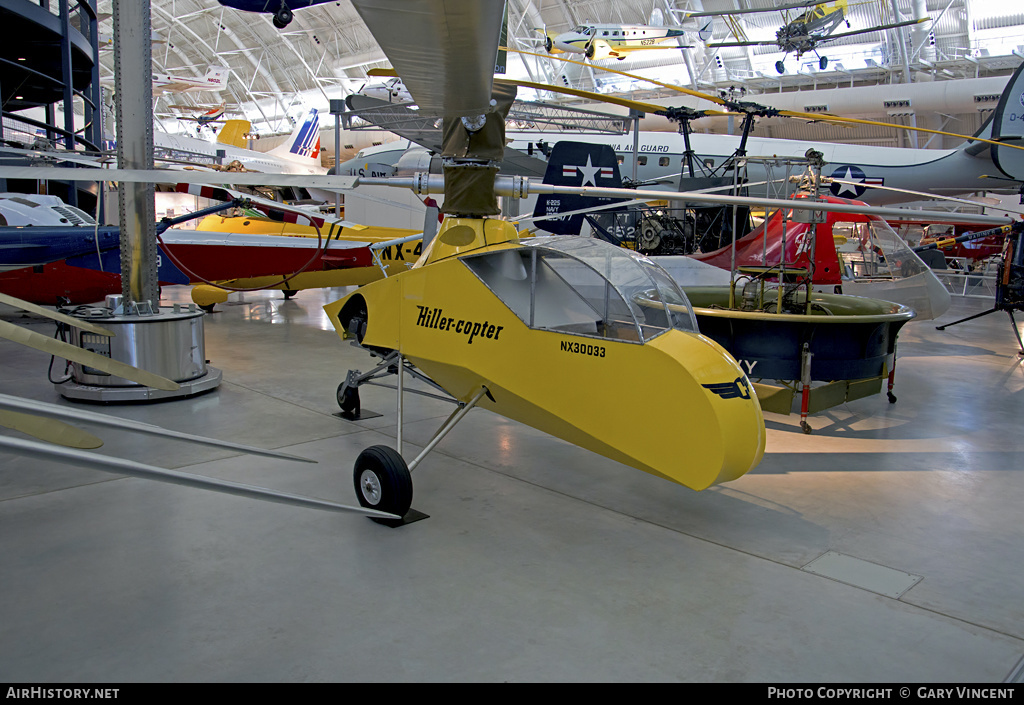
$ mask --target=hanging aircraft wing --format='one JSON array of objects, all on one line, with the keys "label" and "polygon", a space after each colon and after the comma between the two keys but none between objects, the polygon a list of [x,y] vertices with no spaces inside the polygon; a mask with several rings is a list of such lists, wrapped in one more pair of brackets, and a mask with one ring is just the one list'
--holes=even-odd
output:
[{"label": "hanging aircraft wing", "polygon": [[822,37],[818,42],[830,42],[841,38],[898,28],[922,23],[931,21],[931,18],[924,18],[905,21],[891,24],[883,25],[841,33],[833,34]]},{"label": "hanging aircraft wing", "polygon": [[479,71],[480,67],[494,67],[505,3],[495,2],[466,3],[457,11],[447,11],[444,0],[353,0],[352,4],[389,59],[420,109],[434,115],[459,116],[481,115],[488,112],[491,102],[491,70]]},{"label": "hanging aircraft wing", "polygon": [[782,11],[793,9],[803,9],[820,5],[831,4],[835,0],[811,0],[808,1],[759,9],[745,9],[714,11],[691,13],[685,10],[671,9],[671,11],[682,16],[683,19],[698,17],[711,17],[724,16]]},{"label": "hanging aircraft wing", "polygon": [[757,41],[735,42],[711,43],[705,45],[710,48],[729,47],[754,46],[776,46],[777,42],[773,40],[767,41]]}]

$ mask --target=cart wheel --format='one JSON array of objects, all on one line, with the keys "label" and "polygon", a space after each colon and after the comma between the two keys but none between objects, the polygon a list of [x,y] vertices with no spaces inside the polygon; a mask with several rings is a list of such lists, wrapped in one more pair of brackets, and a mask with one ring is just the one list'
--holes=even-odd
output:
[{"label": "cart wheel", "polygon": [[[411,475],[404,460],[396,450],[382,445],[375,445],[364,450],[358,457],[355,463],[353,478],[357,497],[361,506],[403,516],[408,512],[412,502],[413,490]],[[387,520],[373,519],[381,523],[387,523]]]},{"label": "cart wheel", "polygon": [[337,393],[337,401],[342,411],[349,414],[358,415],[361,407],[359,393],[357,387],[349,387],[343,382],[338,386]]}]

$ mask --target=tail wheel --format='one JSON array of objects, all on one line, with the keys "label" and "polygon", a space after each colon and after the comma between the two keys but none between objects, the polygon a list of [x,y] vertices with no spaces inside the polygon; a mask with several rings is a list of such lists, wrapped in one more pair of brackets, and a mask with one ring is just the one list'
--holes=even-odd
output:
[{"label": "tail wheel", "polygon": [[342,411],[348,414],[358,416],[361,409],[360,397],[357,387],[350,387],[344,382],[339,385],[336,395],[338,404]]},{"label": "tail wheel", "polygon": [[273,18],[273,23],[276,28],[281,29],[285,28],[293,19],[293,13],[287,6],[282,4],[282,6],[275,14]]},{"label": "tail wheel", "polygon": [[382,445],[375,445],[364,450],[358,457],[355,463],[353,477],[357,497],[361,506],[403,516],[410,510],[413,494],[413,489],[410,471],[404,460],[396,450]]}]

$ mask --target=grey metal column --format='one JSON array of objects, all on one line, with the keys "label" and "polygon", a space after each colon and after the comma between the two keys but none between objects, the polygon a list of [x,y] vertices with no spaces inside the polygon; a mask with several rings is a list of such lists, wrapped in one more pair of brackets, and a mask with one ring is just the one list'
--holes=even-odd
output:
[{"label": "grey metal column", "polygon": [[[151,25],[149,0],[113,0],[115,67],[115,94],[117,129],[117,155],[119,167],[125,169],[153,169],[153,149]],[[157,251],[155,225],[154,184],[121,184],[119,191],[122,287],[125,303],[148,304],[155,311],[158,307]]]},{"label": "grey metal column", "polygon": [[[903,32],[903,28],[898,28],[889,31],[896,32],[897,40],[901,58],[902,64],[903,82],[907,84],[912,82],[910,71],[907,47]],[[896,0],[890,0],[894,23],[900,21]]]},{"label": "grey metal column", "polygon": [[[65,132],[63,140],[65,149],[71,151],[75,149],[75,134],[73,96],[73,72],[71,55],[70,36],[71,27],[69,9],[69,0],[59,0],[58,4],[61,27],[60,52],[61,56],[62,76],[64,81],[62,106],[64,119],[63,124]],[[67,204],[74,206],[78,206],[77,191],[77,184],[73,181],[68,183],[67,198]]]},{"label": "grey metal column", "polygon": [[[338,175],[338,169],[340,164],[341,126],[341,121],[342,115],[345,111],[345,104],[343,99],[333,99],[329,100],[330,112],[335,117],[334,134],[334,165],[333,174]],[[335,192],[335,216],[341,219],[341,196],[340,192]]]}]

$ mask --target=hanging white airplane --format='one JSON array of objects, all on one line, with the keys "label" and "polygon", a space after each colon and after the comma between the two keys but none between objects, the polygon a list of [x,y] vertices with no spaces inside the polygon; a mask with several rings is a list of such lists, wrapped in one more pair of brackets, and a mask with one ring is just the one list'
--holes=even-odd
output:
[{"label": "hanging white airplane", "polygon": [[713,32],[712,23],[709,19],[704,25],[698,28],[685,28],[647,25],[599,24],[585,24],[577,26],[566,32],[558,34],[539,29],[545,36],[543,41],[545,50],[550,54],[570,53],[582,54],[588,59],[597,61],[612,58],[622,61],[631,53],[637,51],[682,48],[677,42],[688,34],[696,34],[701,41],[706,41]]},{"label": "hanging white airplane", "polygon": [[154,97],[167,92],[178,93],[205,91],[218,91],[226,88],[227,80],[230,69],[218,66],[209,68],[203,77],[199,78],[176,75],[152,73],[153,86],[152,90]]},{"label": "hanging white airplane", "polygon": [[[185,161],[193,160],[196,154],[216,160],[219,155],[222,166],[237,162],[244,170],[291,174],[326,174],[327,170],[320,162],[319,114],[315,108],[308,112],[303,122],[299,123],[285,142],[268,152],[260,152],[239,147],[223,141],[211,142],[183,135],[175,135],[158,132],[154,134],[154,149],[160,157]],[[232,123],[245,121],[228,121],[219,139],[224,139]]]}]

